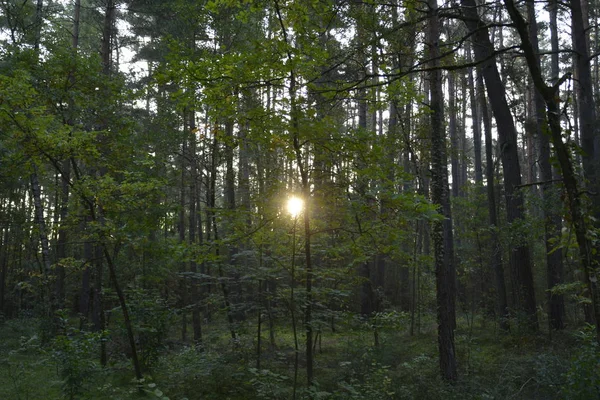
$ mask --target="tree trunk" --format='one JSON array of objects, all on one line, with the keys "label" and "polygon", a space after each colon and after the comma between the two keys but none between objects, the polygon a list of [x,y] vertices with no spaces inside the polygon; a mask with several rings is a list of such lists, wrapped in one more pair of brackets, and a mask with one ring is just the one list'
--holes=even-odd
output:
[{"label": "tree trunk", "polygon": [[445,132],[444,127],[444,120],[442,78],[439,62],[440,53],[439,44],[440,33],[437,0],[429,0],[429,6],[431,13],[429,17],[427,35],[427,43],[432,70],[429,74],[430,89],[431,129],[431,179],[432,201],[437,207],[439,213],[443,216],[443,220],[434,221],[432,225],[432,235],[434,243],[436,282],[438,331],[438,339],[441,373],[444,380],[453,381],[457,379],[456,357],[454,340],[455,316],[455,294],[454,276],[452,224],[449,195]]},{"label": "tree trunk", "polygon": [[[68,207],[70,190],[71,170],[71,160],[67,159],[62,161],[60,173],[61,175],[61,182],[60,217],[60,225],[57,242],[56,257],[58,262],[67,257],[66,247],[68,239],[68,234],[66,226],[66,221],[68,214]],[[60,261],[56,266],[56,274],[57,276],[56,289],[57,308],[63,308],[65,301],[65,270]],[[76,0],[74,5],[73,28],[71,46],[74,58],[77,54],[79,41],[81,0]],[[73,117],[74,101],[70,98],[68,107],[69,111],[69,116],[67,120],[68,125],[73,126],[74,122]],[[71,70],[69,74],[69,81],[71,85],[75,85],[75,71]]]},{"label": "tree trunk", "polygon": [[[10,228],[7,224],[4,228],[2,233],[0,251],[0,316],[5,316],[8,314],[5,300],[6,292],[6,285],[8,268],[9,248],[11,236],[10,234],[9,236]],[[8,210],[5,215],[11,215],[12,204],[13,203],[9,202]]]},{"label": "tree trunk", "polygon": [[[582,159],[586,191],[590,199],[590,211],[595,220],[591,225],[596,228],[600,227],[600,206],[598,202],[600,194],[600,161],[598,157],[600,149],[600,137],[598,133],[595,101],[593,95],[593,86],[590,61],[588,29],[589,25],[586,0],[572,0],[571,5],[571,19],[574,56],[576,91],[578,103],[578,110]],[[595,307],[600,307],[600,304],[592,305],[592,311],[588,305],[584,304],[587,323],[599,323],[600,311]],[[600,264],[600,253],[591,257],[590,271],[586,271],[585,276],[591,273],[594,280],[594,272]],[[593,304],[595,295],[590,287],[589,292]],[[586,282],[587,286],[597,286],[597,282]],[[600,298],[596,301],[600,302]]]},{"label": "tree trunk", "polygon": [[[186,199],[186,181],[185,177],[186,173],[186,157],[188,157],[187,142],[186,138],[183,138],[182,142],[181,159],[180,166],[181,170],[180,175],[179,202],[178,225],[179,243],[184,244],[186,239],[185,213]],[[180,300],[182,313],[181,322],[181,339],[184,343],[187,339],[187,314],[186,309],[188,301],[187,288],[187,282],[184,277],[180,277],[179,285],[180,293]],[[184,260],[180,264],[180,273],[186,273],[186,264]],[[187,122],[184,127],[184,130],[187,126]]]},{"label": "tree trunk", "polygon": [[[481,151],[482,147],[481,142],[482,138],[481,129],[481,116],[479,115],[477,98],[475,94],[475,83],[472,66],[468,70],[468,82],[469,92],[472,123],[474,150],[474,161],[475,183],[482,186],[483,182],[482,153]],[[472,58],[470,41],[466,41],[467,62],[471,62]]]},{"label": "tree trunk", "polygon": [[460,190],[459,156],[459,143],[457,130],[456,105],[456,81],[454,72],[450,71],[448,75],[448,128],[450,139],[450,148],[451,174],[452,178],[451,191],[452,197],[458,197]]},{"label": "tree trunk", "polygon": [[498,235],[498,226],[496,202],[495,183],[495,175],[493,153],[492,131],[491,124],[484,87],[483,79],[480,67],[477,70],[477,90],[484,130],[485,140],[486,166],[486,170],[488,213],[490,225],[491,243],[492,250],[491,263],[494,272],[496,291],[496,310],[500,328],[504,332],[509,332],[509,313],[507,301],[505,277],[504,276],[504,266],[502,258],[502,250],[500,241]]},{"label": "tree trunk", "polygon": [[48,287],[51,269],[49,242],[46,230],[46,225],[42,200],[41,195],[41,190],[38,178],[38,168],[32,161],[32,168],[33,170],[30,176],[31,193],[33,199],[35,215],[35,221],[38,227],[39,232],[38,233],[41,247],[42,265],[42,278],[43,276],[41,299],[44,306],[44,314],[46,317],[50,316],[52,309],[50,292],[48,291]]},{"label": "tree trunk", "polygon": [[[196,138],[195,109],[188,110],[186,117],[189,119],[189,148],[188,157],[190,165],[190,197],[188,235],[188,242],[191,249],[198,244],[196,242],[197,217],[198,213],[196,208],[197,202],[198,189],[197,180]],[[192,316],[193,338],[195,345],[202,345],[202,340],[201,321],[199,304],[200,300],[199,295],[198,284],[199,280],[195,274],[197,273],[197,264],[193,256],[190,262],[190,271],[193,275],[191,281],[190,293],[192,308]]]},{"label": "tree trunk", "polygon": [[212,232],[214,242],[217,243],[215,247],[215,254],[217,258],[217,270],[224,301],[225,309],[229,325],[231,338],[235,341],[237,338],[231,307],[229,289],[223,272],[221,256],[221,246],[219,243],[219,234],[216,211],[216,192],[217,170],[217,159],[218,141],[216,136],[213,141],[213,145],[211,157],[210,178],[208,198],[208,205],[209,213],[208,220],[209,228]]},{"label": "tree trunk", "polygon": [[[542,182],[543,210],[545,225],[545,234],[548,292],[548,319],[550,328],[558,330],[564,328],[564,299],[562,294],[553,294],[552,289],[557,285],[563,283],[563,272],[562,249],[552,243],[561,236],[561,219],[560,214],[556,212],[559,201],[557,190],[552,183],[554,176],[550,160],[550,148],[549,137],[542,127],[547,127],[544,99],[539,90],[535,89],[533,95],[535,108],[534,113],[534,125],[538,140],[540,177]],[[538,36],[534,5],[533,1],[527,1],[528,33],[534,53],[539,54]],[[558,75],[558,71],[553,71],[553,74]]]}]

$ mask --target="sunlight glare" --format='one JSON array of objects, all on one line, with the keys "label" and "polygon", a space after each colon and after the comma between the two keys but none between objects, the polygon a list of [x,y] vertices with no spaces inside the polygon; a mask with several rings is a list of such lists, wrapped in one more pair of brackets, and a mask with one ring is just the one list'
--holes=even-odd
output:
[{"label": "sunlight glare", "polygon": [[289,197],[287,205],[287,209],[291,216],[295,218],[296,217],[302,212],[303,206],[303,200],[297,197]]}]

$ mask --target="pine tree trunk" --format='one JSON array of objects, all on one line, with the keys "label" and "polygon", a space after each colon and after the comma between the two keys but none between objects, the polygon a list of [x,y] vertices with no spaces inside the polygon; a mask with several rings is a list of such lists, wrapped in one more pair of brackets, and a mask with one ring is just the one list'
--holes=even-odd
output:
[{"label": "pine tree trunk", "polygon": [[[475,94],[475,83],[472,66],[468,70],[468,82],[473,133],[474,153],[474,163],[475,183],[480,186],[483,182],[482,153],[481,117],[479,114],[479,109],[476,95]],[[467,40],[466,44],[467,62],[471,62],[472,59],[471,42]]]},{"label": "pine tree trunk", "polygon": [[480,107],[484,130],[485,140],[486,166],[486,171],[488,212],[490,225],[492,254],[491,257],[491,264],[494,272],[496,291],[496,310],[500,328],[504,332],[509,331],[509,313],[507,301],[505,276],[504,275],[504,264],[502,258],[503,253],[498,235],[498,224],[496,203],[495,182],[495,175],[493,153],[492,131],[491,124],[484,87],[483,79],[480,67],[477,70],[477,86],[478,100]]},{"label": "pine tree trunk", "polygon": [[[197,219],[198,212],[196,208],[197,202],[198,189],[197,180],[196,138],[195,110],[192,109],[187,111],[189,122],[189,148],[188,157],[190,165],[190,185],[188,237],[188,242],[191,248],[197,245],[196,241]],[[198,284],[199,280],[195,275],[198,271],[196,262],[193,258],[190,261],[190,271],[192,274],[190,289],[190,293],[192,308],[192,316],[193,338],[195,345],[202,345],[202,338],[201,321],[199,303],[201,300],[199,296]]]},{"label": "pine tree trunk", "polygon": [[[184,244],[186,239],[185,211],[186,203],[186,181],[185,177],[186,173],[186,157],[188,157],[187,140],[184,138],[182,142],[182,147],[180,161],[180,177],[179,200],[178,227],[179,243]],[[181,320],[181,339],[183,343],[187,340],[187,314],[186,309],[188,301],[187,288],[187,282],[184,277],[180,277],[179,285],[180,295],[180,307],[182,311]],[[187,268],[184,260],[180,264],[180,272],[185,273]]]},{"label": "pine tree trunk", "polygon": [[440,51],[439,47],[440,33],[437,0],[429,0],[429,5],[431,12],[428,22],[427,43],[432,70],[429,74],[430,88],[431,130],[431,179],[432,201],[437,207],[439,213],[443,216],[443,220],[432,222],[432,236],[434,243],[437,303],[438,331],[438,339],[441,373],[444,380],[453,381],[457,379],[456,355],[454,342],[455,316],[455,297],[452,225],[449,194],[446,148],[446,140],[444,128],[444,120],[442,78],[439,62]]},{"label": "pine tree trunk", "polygon": [[41,295],[44,308],[44,316],[49,317],[52,310],[52,299],[48,288],[51,269],[49,242],[46,230],[46,225],[42,200],[41,195],[41,190],[38,178],[38,167],[32,162],[32,167],[33,171],[30,176],[30,182],[35,214],[35,221],[38,228],[38,232],[41,248],[43,285]]},{"label": "pine tree trunk", "polygon": [[[561,235],[561,215],[557,212],[559,201],[557,190],[552,183],[555,175],[550,162],[550,146],[549,135],[542,129],[547,125],[544,99],[540,91],[534,88],[534,123],[539,150],[539,164],[543,201],[543,212],[545,224],[545,236],[548,290],[548,319],[550,328],[558,330],[564,328],[564,298],[562,294],[553,294],[552,289],[557,285],[563,283],[563,272],[562,249],[553,244]],[[535,54],[539,53],[538,36],[534,5],[532,1],[527,1],[528,29],[529,37]],[[558,71],[552,71],[556,73],[556,82],[558,79]]]},{"label": "pine tree trunk", "polygon": [[[10,230],[8,226],[5,226],[3,230],[0,230],[1,234],[2,233],[0,249],[0,319],[8,314],[7,310],[5,296],[6,298],[6,284],[8,268],[9,250],[11,235],[9,235]],[[6,210],[6,215],[11,215],[12,202],[8,202],[8,210]]]}]

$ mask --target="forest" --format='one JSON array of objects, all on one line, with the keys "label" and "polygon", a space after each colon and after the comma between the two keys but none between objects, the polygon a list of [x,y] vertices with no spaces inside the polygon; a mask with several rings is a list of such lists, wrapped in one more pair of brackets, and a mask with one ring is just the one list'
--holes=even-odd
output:
[{"label": "forest", "polygon": [[600,0],[0,0],[0,399],[333,399],[600,399],[600,125]]}]

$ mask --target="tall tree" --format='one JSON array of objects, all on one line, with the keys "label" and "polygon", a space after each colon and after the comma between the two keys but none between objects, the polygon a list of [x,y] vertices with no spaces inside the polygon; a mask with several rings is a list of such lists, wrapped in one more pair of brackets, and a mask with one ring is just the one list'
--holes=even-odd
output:
[{"label": "tall tree", "polygon": [[427,45],[432,69],[429,74],[430,90],[430,97],[429,106],[431,110],[431,183],[432,201],[438,208],[441,218],[433,222],[432,229],[432,236],[434,243],[436,283],[438,330],[438,343],[441,373],[444,379],[452,381],[457,379],[456,353],[454,340],[455,318],[455,278],[452,225],[449,194],[446,148],[446,138],[444,126],[444,116],[442,82],[442,75],[440,67],[440,27],[437,0],[429,0],[428,5],[430,10],[427,33]]},{"label": "tall tree", "polygon": [[[550,143],[546,120],[544,99],[539,90],[534,89],[533,97],[534,111],[532,121],[535,130],[539,148],[539,163],[543,200],[543,211],[545,223],[545,233],[548,293],[549,298],[548,317],[551,329],[562,329],[564,325],[564,299],[562,295],[553,293],[555,286],[563,283],[563,251],[552,244],[561,236],[561,218],[555,207],[558,200],[556,190],[553,184],[554,175],[550,160]],[[537,21],[535,15],[535,7],[533,1],[527,1],[527,18],[529,39],[534,53],[539,54]],[[557,90],[555,96],[559,95]]]}]

